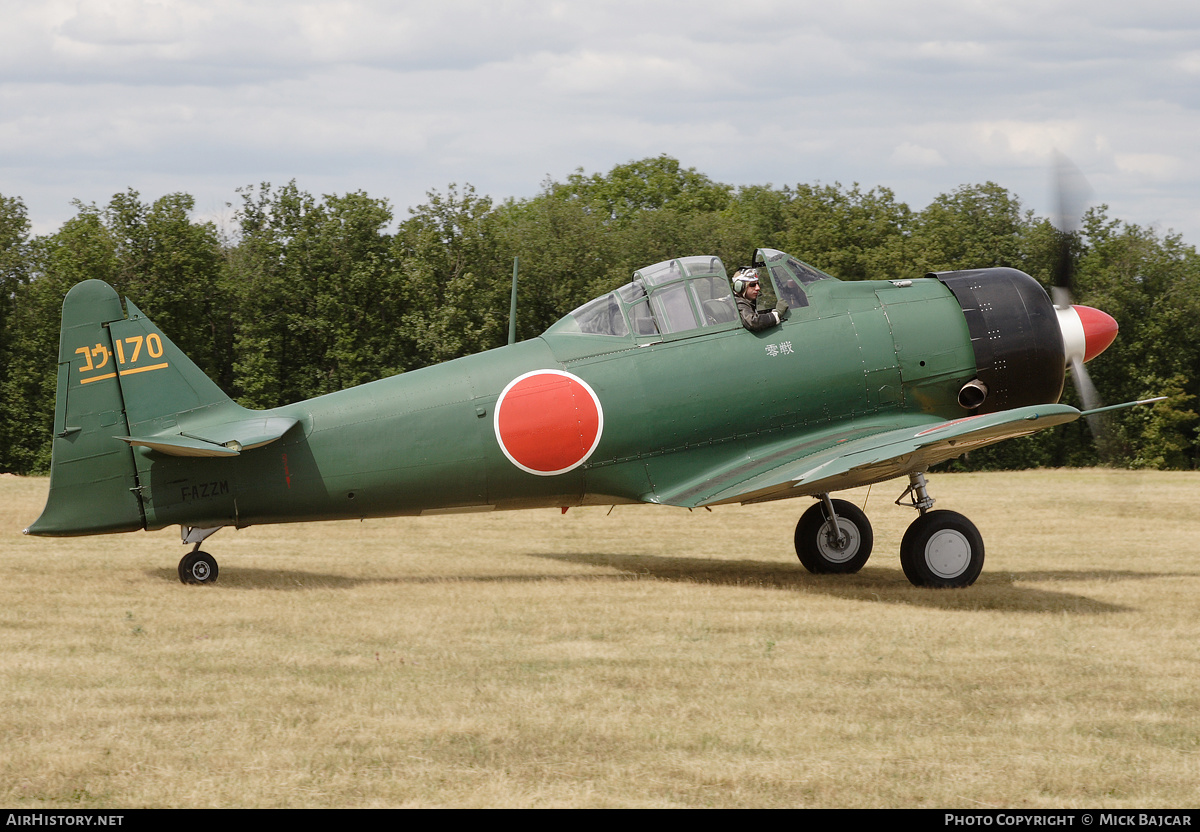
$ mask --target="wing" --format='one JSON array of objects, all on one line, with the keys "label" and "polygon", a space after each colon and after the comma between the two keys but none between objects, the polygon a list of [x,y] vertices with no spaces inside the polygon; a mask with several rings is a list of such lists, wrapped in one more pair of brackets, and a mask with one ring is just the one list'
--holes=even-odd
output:
[{"label": "wing", "polygon": [[1046,404],[947,421],[927,414],[895,414],[854,419],[831,430],[742,450],[736,457],[684,482],[657,488],[651,502],[690,507],[722,504],[760,502],[852,488],[900,476],[955,457],[967,451],[1079,419],[1081,411],[1062,404]]}]

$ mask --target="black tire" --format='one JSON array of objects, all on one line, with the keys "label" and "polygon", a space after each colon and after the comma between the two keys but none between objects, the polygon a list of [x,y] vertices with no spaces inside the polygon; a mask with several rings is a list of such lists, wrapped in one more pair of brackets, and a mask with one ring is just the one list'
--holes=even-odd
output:
[{"label": "black tire", "polygon": [[923,514],[909,526],[902,540],[900,554],[902,568],[909,581],[916,586],[938,588],[963,588],[973,584],[981,572],[984,561],[984,546],[982,538],[974,524],[964,516],[952,511],[939,510]]},{"label": "black tire", "polygon": [[217,580],[219,572],[218,564],[212,556],[202,551],[197,551],[185,555],[181,560],[178,567],[178,572],[181,582],[185,584],[211,584]]},{"label": "black tire", "polygon": [[848,537],[845,547],[839,548],[830,541],[830,525],[825,515],[823,504],[819,502],[813,505],[801,516],[796,527],[794,542],[797,557],[807,570],[815,574],[848,574],[858,572],[865,564],[870,556],[873,545],[873,531],[865,514],[854,504],[841,500],[832,500],[837,517],[839,530]]}]

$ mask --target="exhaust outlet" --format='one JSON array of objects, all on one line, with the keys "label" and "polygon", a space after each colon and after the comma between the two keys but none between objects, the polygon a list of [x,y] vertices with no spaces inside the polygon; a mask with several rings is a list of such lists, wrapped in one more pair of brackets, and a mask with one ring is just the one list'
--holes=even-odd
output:
[{"label": "exhaust outlet", "polygon": [[958,403],[965,409],[972,410],[981,406],[984,402],[988,393],[988,387],[976,378],[963,386],[958,393]]}]

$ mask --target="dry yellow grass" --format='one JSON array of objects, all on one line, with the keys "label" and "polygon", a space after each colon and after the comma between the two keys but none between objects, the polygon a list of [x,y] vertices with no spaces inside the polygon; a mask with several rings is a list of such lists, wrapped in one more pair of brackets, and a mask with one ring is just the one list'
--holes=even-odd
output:
[{"label": "dry yellow grass", "polygon": [[19,532],[40,511],[46,480],[0,477],[0,804],[16,808],[175,806],[965,807],[1195,807],[1200,773],[1200,475],[1105,471],[1056,471],[933,477],[933,496],[976,520],[988,546],[980,582],[964,591],[919,590],[905,582],[896,551],[912,511],[892,506],[899,485],[875,486],[866,505],[876,529],[876,555],[856,576],[810,576],[791,555],[791,530],[806,501],[704,512],[636,507],[376,521],[223,531],[205,544],[223,568],[217,586],[185,587],[177,581],[178,531],[62,540],[30,539]]}]

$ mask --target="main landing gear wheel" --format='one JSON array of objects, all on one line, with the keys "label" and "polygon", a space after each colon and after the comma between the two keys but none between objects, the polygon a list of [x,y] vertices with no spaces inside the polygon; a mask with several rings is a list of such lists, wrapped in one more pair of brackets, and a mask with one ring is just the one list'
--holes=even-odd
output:
[{"label": "main landing gear wheel", "polygon": [[867,562],[873,546],[873,533],[866,515],[853,504],[842,500],[832,500],[839,534],[835,534],[822,502],[814,503],[801,517],[795,530],[795,550],[800,561],[808,571],[817,574],[846,574],[858,572]]},{"label": "main landing gear wheel", "polygon": [[184,556],[179,563],[178,574],[182,584],[211,584],[217,580],[219,571],[217,561],[209,554],[202,551],[194,551]]},{"label": "main landing gear wheel", "polygon": [[937,588],[958,588],[971,586],[980,574],[984,561],[984,547],[981,535],[972,522],[962,515],[952,511],[939,510],[924,513],[910,525],[902,540],[900,553],[901,565],[906,576],[913,585]]}]

